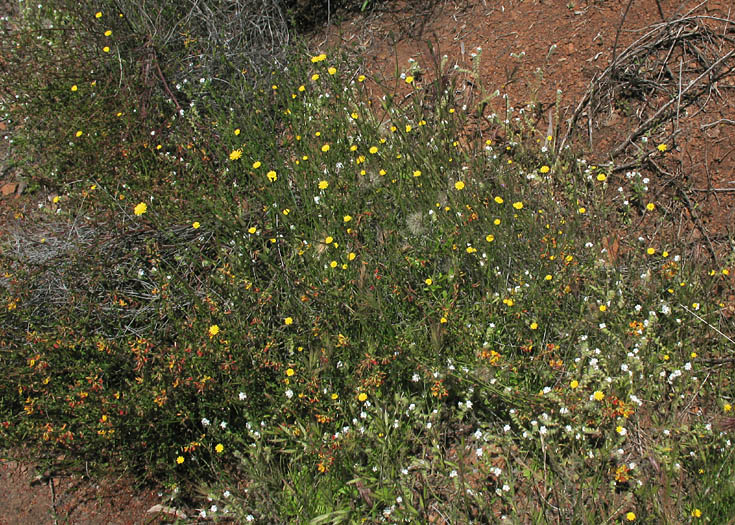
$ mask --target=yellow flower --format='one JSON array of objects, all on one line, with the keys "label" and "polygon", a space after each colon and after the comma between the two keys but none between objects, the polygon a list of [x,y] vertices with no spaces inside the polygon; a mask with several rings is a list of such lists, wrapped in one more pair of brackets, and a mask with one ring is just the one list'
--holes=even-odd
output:
[{"label": "yellow flower", "polygon": [[373,146],[369,148],[369,152],[370,154],[374,154],[378,152],[378,148],[375,146]]},{"label": "yellow flower", "polygon": [[547,281],[549,281],[553,279],[553,276],[550,274],[548,274],[543,278]]},{"label": "yellow flower", "polygon": [[176,459],[176,463],[178,464],[182,464],[185,460],[186,459],[182,456],[178,456]]},{"label": "yellow flower", "polygon": [[215,450],[218,454],[223,452],[224,451],[224,447],[223,444],[219,443],[215,446]]},{"label": "yellow flower", "polygon": [[84,133],[80,130],[78,131],[77,131],[75,135],[77,138],[82,136],[83,134]]},{"label": "yellow flower", "polygon": [[316,73],[312,75],[311,80],[313,81],[317,81],[320,77],[320,75]]},{"label": "yellow flower", "polygon": [[537,330],[538,328],[538,324],[536,322],[532,322],[530,325],[530,329],[533,330]]},{"label": "yellow flower", "polygon": [[359,118],[359,114],[356,112],[352,112],[350,116],[351,116],[352,119],[357,120]]},{"label": "yellow flower", "polygon": [[229,155],[230,160],[236,160],[242,157],[242,149],[234,149]]},{"label": "yellow flower", "polygon": [[138,216],[140,216],[147,212],[147,204],[143,202],[141,202],[135,206],[134,210],[134,214]]},{"label": "yellow flower", "polygon": [[311,58],[311,62],[313,63],[317,63],[323,61],[327,58],[327,55],[323,53],[312,57]]},{"label": "yellow flower", "polygon": [[597,180],[601,182],[604,182],[607,178],[605,174],[603,173],[601,173],[597,175]]},{"label": "yellow flower", "polygon": [[649,247],[646,251],[647,254],[650,255],[654,255],[655,253],[655,248],[651,247]]},{"label": "yellow flower", "polygon": [[649,211],[653,211],[655,208],[655,204],[653,203],[650,203],[646,204],[646,209]]},{"label": "yellow flower", "polygon": [[268,179],[272,182],[275,182],[277,179],[277,175],[275,171],[271,170],[266,175]]},{"label": "yellow flower", "polygon": [[252,164],[252,168],[254,169],[258,169],[262,164],[260,161],[256,161]]},{"label": "yellow flower", "polygon": [[549,172],[550,171],[550,167],[548,165],[544,165],[539,169],[540,173],[545,174]]},{"label": "yellow flower", "polygon": [[523,208],[523,203],[520,201],[513,203],[513,207],[517,210],[519,210]]},{"label": "yellow flower", "polygon": [[337,70],[335,69],[337,68],[331,67],[328,68],[328,72],[331,76],[332,75],[336,74]]},{"label": "yellow flower", "polygon": [[599,306],[599,311],[601,312],[605,312],[607,310],[607,306],[603,304]]},{"label": "yellow flower", "polygon": [[486,242],[488,242],[489,243],[494,241],[494,235],[492,234],[488,234],[485,238]]},{"label": "yellow flower", "polygon": [[328,152],[330,148],[330,146],[329,144],[325,144],[321,147],[321,151],[324,152]]},{"label": "yellow flower", "polygon": [[343,222],[346,223],[350,222],[352,219],[353,218],[349,215],[345,215],[343,218]]},{"label": "yellow flower", "polygon": [[582,214],[586,213],[586,208],[584,207],[580,207],[578,210],[579,213]]},{"label": "yellow flower", "polygon": [[494,199],[494,201],[498,204],[503,204],[504,200],[500,196],[496,196]]},{"label": "yellow flower", "polygon": [[58,196],[54,196],[53,201],[54,204],[58,203],[60,200],[60,196],[56,195]]},{"label": "yellow flower", "polygon": [[108,37],[112,35],[112,31],[111,30],[107,30],[104,32],[104,36]]},{"label": "yellow flower", "polygon": [[726,403],[725,405],[724,403],[723,410],[727,412],[728,412],[732,410],[732,405],[728,403]]},{"label": "yellow flower", "polygon": [[348,255],[348,260],[351,261],[355,259],[356,258],[356,254],[354,252],[350,252]]},{"label": "yellow flower", "polygon": [[332,268],[336,268],[338,264],[337,261],[334,260],[330,262],[330,267]]},{"label": "yellow flower", "polygon": [[78,89],[77,85],[73,85],[71,88],[72,93],[73,92],[76,92]]},{"label": "yellow flower", "polygon": [[448,322],[447,318],[445,317],[441,317],[440,320],[440,324],[444,324]]},{"label": "yellow flower", "polygon": [[409,84],[413,83],[414,81],[414,77],[412,76],[408,76],[405,78],[405,82]]},{"label": "yellow flower", "polygon": [[464,189],[465,185],[463,181],[456,181],[454,185],[455,189],[460,190]]},{"label": "yellow flower", "polygon": [[574,389],[578,388],[579,384],[580,383],[576,380],[572,380],[570,383],[570,388]]},{"label": "yellow flower", "polygon": [[257,230],[258,229],[254,226],[253,226],[248,229],[248,233],[253,234],[255,234]]},{"label": "yellow flower", "polygon": [[318,184],[319,189],[323,190],[328,188],[329,184],[328,181],[324,180],[321,180]]},{"label": "yellow flower", "polygon": [[691,516],[697,518],[701,517],[702,515],[702,513],[700,509],[696,508],[691,512]]},{"label": "yellow flower", "polygon": [[220,331],[220,329],[218,325],[214,324],[210,326],[208,332],[209,336],[212,337],[216,336]]},{"label": "yellow flower", "polygon": [[238,128],[234,130],[234,135],[237,136],[241,133],[241,130]]},{"label": "yellow flower", "polygon": [[413,172],[413,176],[416,177],[417,177],[421,176],[422,172],[420,170],[416,170]]},{"label": "yellow flower", "polygon": [[366,393],[362,392],[358,395],[358,399],[360,402],[364,402],[367,400],[368,396]]},{"label": "yellow flower", "polygon": [[292,325],[293,323],[293,318],[291,317],[286,317],[284,320],[285,325]]},{"label": "yellow flower", "polygon": [[602,401],[603,400],[605,396],[603,392],[598,390],[599,391],[595,391],[593,395],[593,398],[598,401]]},{"label": "yellow flower", "polygon": [[95,18],[99,18],[98,19],[102,17],[102,12],[96,12],[95,14]]},{"label": "yellow flower", "polygon": [[199,229],[200,227],[200,223],[197,221],[196,221],[192,223],[192,228],[195,229]]},{"label": "yellow flower", "polygon": [[288,377],[292,377],[295,373],[295,371],[291,368],[289,368],[286,370],[286,374]]},{"label": "yellow flower", "polygon": [[102,52],[108,53],[110,52],[110,48],[108,46],[104,46],[102,50],[104,51]]},{"label": "yellow flower", "polygon": [[660,144],[657,147],[658,150],[663,153],[664,152],[668,149],[668,146],[664,143]]},{"label": "yellow flower", "polygon": [[425,284],[428,286],[432,285],[433,281],[431,278],[427,278],[426,280],[425,278]]},{"label": "yellow flower", "polygon": [[331,395],[331,399],[333,400],[337,400],[339,397],[340,396],[336,393],[332,393]]},{"label": "yellow flower", "polygon": [[361,74],[361,75],[358,76],[358,82],[364,82],[366,78],[366,76]]},{"label": "yellow flower", "polygon": [[633,512],[630,512],[626,513],[625,517],[627,521],[635,521],[636,517],[635,513]]}]

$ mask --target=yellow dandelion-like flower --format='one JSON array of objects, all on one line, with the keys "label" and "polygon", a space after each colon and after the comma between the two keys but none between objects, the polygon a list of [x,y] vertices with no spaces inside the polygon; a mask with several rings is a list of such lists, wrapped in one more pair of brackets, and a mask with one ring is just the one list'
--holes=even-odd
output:
[{"label": "yellow dandelion-like flower", "polygon": [[345,215],[343,218],[343,222],[346,223],[350,222],[352,219],[353,218],[349,215]]},{"label": "yellow dandelion-like flower", "polygon": [[626,513],[625,517],[627,521],[635,521],[636,517],[636,514],[633,512],[630,512]]},{"label": "yellow dandelion-like flower", "polygon": [[78,130],[75,134],[76,137],[78,138],[82,136],[83,134],[84,133],[80,130]]},{"label": "yellow dandelion-like flower", "polygon": [[334,260],[330,262],[330,267],[332,268],[336,268],[338,264],[337,261]]},{"label": "yellow dandelion-like flower", "polygon": [[292,377],[295,373],[295,372],[292,368],[288,368],[285,373],[288,377]]},{"label": "yellow dandelion-like flower", "polygon": [[662,143],[657,146],[658,151],[663,152],[667,151],[668,147],[665,143]]},{"label": "yellow dandelion-like flower", "polygon": [[77,85],[73,85],[72,87],[71,85],[71,90],[72,92],[76,92],[78,90],[78,86]]},{"label": "yellow dandelion-like flower", "polygon": [[585,207],[581,207],[578,209],[578,213],[582,214],[586,213],[586,209]]},{"label": "yellow dandelion-like flower", "polygon": [[272,182],[275,182],[277,179],[277,174],[275,171],[271,170],[266,175],[268,179]]},{"label": "yellow dandelion-like flower", "polygon": [[553,279],[553,276],[551,274],[547,274],[544,278],[544,280],[549,281]]},{"label": "yellow dandelion-like flower", "polygon": [[107,37],[108,37],[112,35],[112,31],[111,30],[107,30],[104,32],[104,36]]},{"label": "yellow dandelion-like flower", "polygon": [[537,330],[538,328],[538,324],[536,322],[532,322],[530,325],[530,329],[533,330]]},{"label": "yellow dandelion-like flower", "polygon": [[375,146],[373,146],[369,148],[369,153],[372,154],[376,154],[378,152],[378,148]]},{"label": "yellow dandelion-like flower", "polygon": [[192,223],[192,228],[195,229],[199,229],[201,225],[200,224],[198,221],[196,221]]},{"label": "yellow dandelion-like flower", "polygon": [[348,260],[351,261],[355,259],[356,258],[356,254],[354,252],[350,252],[348,255]]},{"label": "yellow dandelion-like flower", "polygon": [[328,188],[329,184],[328,181],[324,180],[321,180],[318,184],[319,189],[323,190]]},{"label": "yellow dandelion-like flower", "polygon": [[518,201],[513,203],[513,207],[517,210],[519,210],[523,208],[523,203],[520,201]]},{"label": "yellow dandelion-like flower", "polygon": [[726,412],[728,412],[732,410],[732,405],[728,403],[727,403],[723,405],[723,410]]},{"label": "yellow dandelion-like flower", "polygon": [[498,204],[503,204],[504,200],[500,196],[496,196],[494,199],[494,201]]},{"label": "yellow dandelion-like flower", "polygon": [[702,515],[702,513],[700,509],[696,508],[691,512],[691,516],[696,518],[700,518]]},{"label": "yellow dandelion-like flower", "polygon": [[655,253],[655,248],[651,247],[649,247],[648,249],[647,247],[646,253],[649,255],[654,255]]},{"label": "yellow dandelion-like flower", "polygon": [[339,397],[340,396],[336,393],[332,393],[331,395],[331,399],[333,400],[337,400]]},{"label": "yellow dandelion-like flower", "polygon": [[208,332],[209,336],[212,337],[217,336],[215,335],[219,334],[220,330],[219,326],[215,324],[214,324],[209,327]]},{"label": "yellow dandelion-like flower", "polygon": [[335,69],[337,68],[331,67],[328,68],[328,72],[331,76],[332,75],[336,74],[337,70]]},{"label": "yellow dandelion-like flower", "polygon": [[599,311],[602,312],[606,312],[607,308],[607,306],[603,304],[599,306]]},{"label": "yellow dandelion-like flower", "polygon": [[464,189],[465,185],[466,184],[462,181],[456,181],[454,185],[455,189],[460,190]]},{"label": "yellow dandelion-like flower", "polygon": [[446,317],[441,317],[440,320],[440,324],[446,324],[448,321]]},{"label": "yellow dandelion-like flower", "polygon": [[544,174],[549,173],[550,169],[551,168],[547,165],[543,165],[539,170],[540,173]]},{"label": "yellow dandelion-like flower", "polygon": [[234,149],[229,155],[229,159],[233,161],[241,158],[243,153],[242,149]]},{"label": "yellow dandelion-like flower", "polygon": [[96,12],[94,17],[98,19],[102,17],[102,12]]},{"label": "yellow dandelion-like flower", "polygon": [[215,449],[216,453],[220,454],[221,453],[224,451],[224,445],[220,443],[218,443],[215,447]]},{"label": "yellow dandelion-like flower", "polygon": [[416,177],[420,177],[422,173],[420,170],[416,170],[413,172],[413,176]]},{"label": "yellow dandelion-like flower", "polygon": [[494,241],[495,238],[493,234],[488,234],[485,238],[486,242],[490,243]]},{"label": "yellow dandelion-like flower", "polygon": [[650,203],[646,204],[646,209],[649,211],[653,211],[655,208],[655,204],[653,203]]},{"label": "yellow dandelion-like flower", "polygon": [[288,326],[293,324],[293,322],[294,322],[292,317],[286,317],[284,320],[284,324]]},{"label": "yellow dandelion-like flower", "polygon": [[405,78],[405,82],[408,84],[410,84],[414,82],[414,77],[412,76],[408,76]]},{"label": "yellow dandelion-like flower", "polygon": [[140,216],[147,212],[147,204],[143,202],[140,202],[140,203],[136,205],[134,209],[134,213],[136,216]]},{"label": "yellow dandelion-like flower", "polygon": [[361,74],[362,75],[359,75],[357,79],[359,83],[360,82],[364,82],[366,80],[366,76]]},{"label": "yellow dandelion-like flower", "polygon": [[572,380],[570,383],[570,388],[575,389],[579,387],[579,382],[576,380]]},{"label": "yellow dandelion-like flower", "polygon": [[317,81],[320,77],[321,76],[317,73],[316,73],[312,75],[311,80],[313,81]]},{"label": "yellow dandelion-like flower", "polygon": [[311,58],[311,62],[313,63],[317,63],[326,60],[327,56],[327,55],[323,53],[312,57]]},{"label": "yellow dandelion-like flower", "polygon": [[602,182],[606,181],[607,177],[604,173],[599,173],[597,176],[597,180],[601,182]]},{"label": "yellow dandelion-like flower", "polygon": [[432,285],[433,281],[431,278],[426,278],[425,280],[425,284],[428,286]]},{"label": "yellow dandelion-like flower", "polygon": [[603,392],[598,390],[593,393],[593,398],[597,401],[601,401],[603,400],[605,396]]},{"label": "yellow dandelion-like flower", "polygon": [[176,459],[176,463],[179,464],[179,465],[184,463],[185,459],[183,456],[178,456]]},{"label": "yellow dandelion-like flower", "polygon": [[105,46],[102,48],[103,52],[108,53],[110,52],[110,50],[109,46]]},{"label": "yellow dandelion-like flower", "polygon": [[321,151],[324,152],[328,152],[330,148],[330,146],[329,144],[325,144],[321,147]]},{"label": "yellow dandelion-like flower", "polygon": [[358,399],[360,402],[364,402],[367,400],[368,396],[366,393],[362,392],[358,395]]}]

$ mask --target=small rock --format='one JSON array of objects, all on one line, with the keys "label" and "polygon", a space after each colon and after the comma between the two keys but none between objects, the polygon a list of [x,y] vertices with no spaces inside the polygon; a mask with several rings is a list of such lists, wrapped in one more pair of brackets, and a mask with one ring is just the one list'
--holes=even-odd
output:
[{"label": "small rock", "polygon": [[16,192],[17,187],[17,183],[7,183],[0,187],[0,192],[4,196],[8,196]]},{"label": "small rock", "polygon": [[158,514],[162,513],[165,514],[172,515],[179,519],[186,519],[187,515],[183,512],[179,510],[172,507],[164,506],[160,504],[156,504],[147,510],[147,513],[154,513]]}]

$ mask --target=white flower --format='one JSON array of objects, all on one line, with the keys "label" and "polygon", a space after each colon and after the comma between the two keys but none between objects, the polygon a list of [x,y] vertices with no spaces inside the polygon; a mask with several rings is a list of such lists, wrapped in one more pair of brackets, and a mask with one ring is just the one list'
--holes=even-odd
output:
[{"label": "white flower", "polygon": [[225,490],[227,491],[224,491],[223,496],[225,498],[229,498],[231,494],[229,490]]},{"label": "white flower", "polygon": [[293,393],[292,390],[288,389],[285,393],[286,397],[290,399],[293,397]]},{"label": "white flower", "polygon": [[481,448],[477,448],[475,452],[478,457],[482,457],[483,453],[483,449]]},{"label": "white flower", "polygon": [[418,373],[414,373],[412,377],[412,381],[414,382],[418,382],[420,381],[420,377]]},{"label": "white flower", "polygon": [[205,427],[209,426],[210,425],[210,421],[206,418],[202,418],[201,420],[201,424]]},{"label": "white flower", "polygon": [[240,392],[238,396],[241,401],[246,399],[247,397],[247,396],[244,392]]},{"label": "white flower", "polygon": [[456,470],[452,470],[449,475],[451,477],[449,478],[454,478],[458,475]]},{"label": "white flower", "polygon": [[245,517],[246,521],[251,522],[255,519],[253,515],[249,514]]}]

